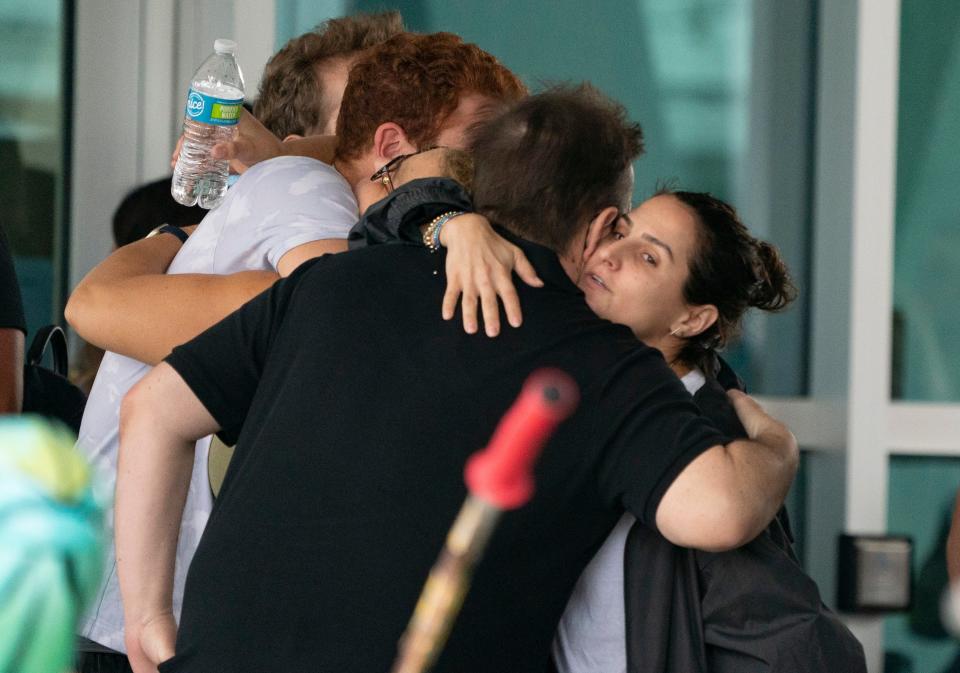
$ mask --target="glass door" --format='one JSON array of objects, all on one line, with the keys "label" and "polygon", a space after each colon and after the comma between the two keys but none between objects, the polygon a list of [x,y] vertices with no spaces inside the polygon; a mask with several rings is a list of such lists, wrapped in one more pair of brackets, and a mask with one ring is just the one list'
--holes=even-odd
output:
[{"label": "glass door", "polygon": [[61,283],[65,254],[64,221],[67,174],[65,156],[69,140],[68,87],[65,75],[70,27],[71,5],[60,0],[5,0],[0,6],[0,106],[0,205],[0,223],[10,240],[22,293],[28,328],[31,333],[39,326],[60,320],[63,297]]}]

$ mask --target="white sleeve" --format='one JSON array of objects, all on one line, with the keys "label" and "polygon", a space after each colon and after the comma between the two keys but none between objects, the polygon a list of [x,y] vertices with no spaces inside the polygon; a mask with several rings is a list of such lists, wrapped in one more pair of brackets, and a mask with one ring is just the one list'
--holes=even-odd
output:
[{"label": "white sleeve", "polygon": [[324,239],[346,239],[349,231],[358,219],[356,200],[345,179],[332,167],[316,160],[302,157],[279,157],[252,167],[234,189],[244,184],[231,207],[231,220],[246,223],[247,233],[256,244],[250,253],[266,267],[276,269],[279,261],[286,252],[302,244]]}]

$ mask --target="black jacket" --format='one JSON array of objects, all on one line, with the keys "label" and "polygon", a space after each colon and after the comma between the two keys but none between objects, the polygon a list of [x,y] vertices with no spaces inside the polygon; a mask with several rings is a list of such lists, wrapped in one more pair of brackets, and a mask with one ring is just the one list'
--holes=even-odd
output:
[{"label": "black jacket", "polygon": [[[627,654],[627,671],[633,673],[867,673],[862,645],[822,602],[815,582],[802,570],[792,547],[792,536],[785,510],[781,512],[761,535],[740,549],[719,553],[704,552],[677,547],[653,530],[635,523],[628,536],[624,557]],[[746,436],[718,378],[730,387],[743,387],[719,358],[716,377],[707,372],[707,382],[693,397],[704,413],[728,436]]]}]

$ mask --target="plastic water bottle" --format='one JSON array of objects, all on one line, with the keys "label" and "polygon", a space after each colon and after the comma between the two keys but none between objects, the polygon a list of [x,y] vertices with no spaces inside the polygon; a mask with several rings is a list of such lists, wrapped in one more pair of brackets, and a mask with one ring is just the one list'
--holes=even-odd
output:
[{"label": "plastic water bottle", "polygon": [[197,205],[209,209],[214,208],[222,202],[226,195],[228,174],[228,161],[211,159],[210,152],[215,144],[233,138],[242,108],[244,93],[243,79],[236,57],[236,42],[226,39],[216,39],[214,46],[214,53],[205,60],[194,75],[188,95],[183,130],[183,141],[173,177],[171,192],[175,200],[187,206]]}]

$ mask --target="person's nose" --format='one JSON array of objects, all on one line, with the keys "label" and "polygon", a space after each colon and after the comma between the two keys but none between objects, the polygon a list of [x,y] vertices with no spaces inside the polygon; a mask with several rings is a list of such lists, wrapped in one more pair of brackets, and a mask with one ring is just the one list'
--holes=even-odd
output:
[{"label": "person's nose", "polygon": [[613,271],[619,270],[622,263],[622,246],[617,245],[617,242],[612,242],[605,246],[601,253],[601,260],[604,266]]}]

